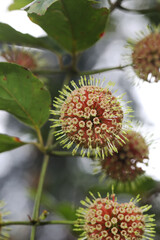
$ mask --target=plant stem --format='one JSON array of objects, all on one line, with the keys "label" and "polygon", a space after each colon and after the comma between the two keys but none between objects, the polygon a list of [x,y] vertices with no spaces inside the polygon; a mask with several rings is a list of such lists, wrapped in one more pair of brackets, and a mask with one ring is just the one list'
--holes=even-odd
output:
[{"label": "plant stem", "polygon": [[[36,195],[34,208],[33,213],[32,220],[37,222],[38,221],[39,213],[40,204],[42,193],[44,182],[45,177],[46,173],[49,160],[49,156],[50,155],[46,154],[44,156],[41,172],[39,181],[38,188]],[[36,226],[37,224],[32,227],[31,236],[30,240],[34,240],[35,238],[36,230]],[[52,142],[53,138],[53,137],[49,132],[49,135],[46,146],[50,146]]]},{"label": "plant stem", "polygon": [[[34,223],[32,227],[31,236],[30,235],[30,240],[35,240],[36,232],[36,228],[38,224],[39,219],[39,213],[41,198],[43,189],[44,181],[48,165],[49,159],[49,154],[45,152],[43,162],[40,175],[38,187],[35,199],[35,203],[34,206],[32,219]],[[52,145],[53,139],[54,138],[52,132],[52,130],[50,130],[48,136],[47,142],[46,144],[46,148],[48,148]],[[62,88],[66,83],[66,86],[69,82],[71,78],[71,74],[72,73],[68,72],[64,80]],[[40,128],[38,133],[38,131],[37,131],[40,143],[43,143],[43,139],[41,135]]]},{"label": "plant stem", "polygon": [[112,5],[111,1],[109,1],[110,7],[110,12],[111,12],[117,8],[119,8],[119,5],[120,7],[123,0],[118,0],[113,4]]},{"label": "plant stem", "polygon": [[[58,157],[67,156],[65,157],[69,156],[72,156],[73,158],[73,156],[72,152],[66,151],[52,151],[48,153],[54,156],[60,156]],[[77,156],[81,156],[80,153],[76,153],[74,156],[74,157]]]},{"label": "plant stem", "polygon": [[[73,155],[73,153],[68,151],[57,151],[55,150],[51,151],[53,150],[48,150],[48,154],[53,156],[62,157],[64,156],[69,157],[82,157],[82,155],[78,152]],[[90,154],[90,158],[95,157],[95,155],[93,154],[94,155]]]},{"label": "plant stem", "polygon": [[36,130],[39,142],[40,148],[44,148],[44,144],[41,132],[40,128],[37,127]]},{"label": "plant stem", "polygon": [[[81,72],[77,70],[77,71],[74,72],[75,75],[77,73],[79,75],[87,75],[100,73],[113,70],[122,70],[126,67],[131,66],[131,64],[129,64],[122,66],[118,66],[109,68],[105,68],[93,70]],[[51,74],[55,74],[57,73],[51,70],[47,71],[46,72],[46,73]],[[45,74],[45,72],[44,73],[43,70],[41,72],[42,75],[43,73]],[[59,73],[63,73],[63,71],[59,71]],[[68,76],[70,75],[68,74],[67,74]]]},{"label": "plant stem", "polygon": [[143,14],[146,14],[154,12],[159,12],[160,11],[160,7],[159,6],[155,8],[145,9],[129,9],[124,7],[120,5],[119,4],[118,9],[128,12],[135,12]]},{"label": "plant stem", "polygon": [[114,70],[122,70],[127,67],[130,66],[131,66],[131,64],[127,64],[127,65],[115,67],[107,68],[100,69],[88,71],[83,72],[79,72],[79,75],[90,75],[104,72]]},{"label": "plant stem", "polygon": [[[39,216],[39,210],[41,198],[44,182],[44,180],[48,164],[49,159],[49,155],[45,155],[44,157],[41,173],[40,177],[39,182],[38,188],[35,200],[35,204],[33,212],[33,221],[37,221],[37,220]],[[31,240],[34,240],[35,238],[36,229],[36,225],[35,224],[32,228],[31,236]]]},{"label": "plant stem", "polygon": [[143,14],[145,14],[155,12],[159,12],[160,10],[160,6],[158,3],[157,6],[149,9],[129,9],[122,6],[122,1],[124,0],[118,0],[114,3],[112,4],[111,0],[108,0],[108,2],[110,6],[110,12],[111,12],[115,9],[117,8],[118,9],[128,12],[137,12]]},{"label": "plant stem", "polygon": [[25,225],[34,226],[32,225],[40,226],[44,225],[57,224],[61,224],[72,225],[76,222],[74,221],[61,220],[45,221],[41,221],[37,220],[39,221],[8,221],[0,223],[0,227],[2,226],[17,225]]}]

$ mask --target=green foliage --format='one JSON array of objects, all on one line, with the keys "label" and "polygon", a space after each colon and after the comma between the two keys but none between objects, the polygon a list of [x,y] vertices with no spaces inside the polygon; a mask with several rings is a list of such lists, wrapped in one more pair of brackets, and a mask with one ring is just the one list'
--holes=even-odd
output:
[{"label": "green foliage", "polygon": [[29,8],[28,13],[35,13],[39,15],[41,15],[45,14],[45,13],[50,5],[51,5],[58,0],[44,0],[46,1],[42,0],[36,0]]},{"label": "green foliage", "polygon": [[33,1],[34,0],[14,0],[14,2],[10,5],[8,9],[11,10],[16,10],[20,9],[24,7]]},{"label": "green foliage", "polygon": [[92,46],[96,41],[100,39],[101,35],[105,30],[106,23],[108,18],[109,12],[106,8],[97,9],[92,6],[90,1],[82,0],[73,1],[71,0],[59,0],[54,3],[47,9],[46,13],[42,16],[35,14],[29,14],[30,20],[42,27],[47,33],[50,36],[59,43],[61,47],[73,54],[79,52],[88,48]]},{"label": "green foliage", "polygon": [[20,139],[16,137],[3,134],[0,134],[0,153],[14,149],[24,145],[25,144],[27,143],[21,141]]},{"label": "green foliage", "polygon": [[158,182],[151,178],[152,177],[146,176],[145,175],[143,176],[137,177],[135,181],[131,181],[125,182],[124,183],[119,181],[113,180],[110,178],[101,184],[94,185],[89,191],[93,192],[94,193],[100,192],[104,194],[111,191],[112,187],[114,187],[114,192],[118,194],[119,193],[124,193],[131,194],[135,196],[136,196],[139,194],[142,196],[144,196],[146,192],[150,191],[150,189],[153,189],[157,187]]},{"label": "green foliage", "polygon": [[67,220],[75,220],[76,218],[76,208],[74,207],[73,206],[71,203],[67,202],[63,202],[59,203],[56,207],[56,212],[62,216]]},{"label": "green foliage", "polygon": [[[66,224],[72,224],[76,218],[76,214],[75,205],[78,205],[76,200],[81,198],[85,191],[88,195],[88,191],[95,193],[100,192],[103,196],[113,188],[116,194],[126,193],[123,196],[140,194],[143,200],[147,202],[149,197],[155,196],[153,194],[159,191],[158,182],[149,177],[145,176],[138,177],[134,182],[128,181],[124,183],[107,178],[107,181],[99,181],[98,176],[92,176],[81,168],[72,158],[68,159],[66,158],[72,154],[67,150],[62,152],[58,142],[54,138],[52,132],[56,132],[54,128],[50,130],[48,121],[50,113],[51,101],[51,97],[57,100],[56,104],[60,105],[67,95],[67,91],[61,92],[61,85],[68,85],[70,81],[79,78],[80,70],[76,71],[78,68],[83,70],[88,66],[81,65],[81,59],[86,56],[84,52],[90,53],[89,48],[102,38],[104,32],[107,31],[106,37],[117,28],[118,24],[117,20],[111,17],[108,29],[106,31],[106,25],[110,14],[116,9],[135,12],[142,14],[146,13],[145,9],[140,10],[132,10],[124,4],[125,0],[107,1],[110,10],[102,6],[102,3],[106,4],[106,1],[89,0],[14,0],[8,10],[15,10],[23,8],[27,13],[30,20],[38,25],[46,32],[46,36],[36,38],[28,34],[24,34],[4,23],[0,23],[0,43],[4,44],[9,44],[40,49],[44,49],[44,55],[55,58],[54,53],[58,56],[59,64],[58,69],[51,70],[52,63],[45,65],[46,69],[42,68],[36,69],[34,73],[18,65],[9,63],[0,63],[0,109],[10,113],[23,123],[36,130],[38,141],[34,145],[44,156],[41,173],[37,175],[38,163],[33,171],[37,172],[30,182],[33,184],[29,189],[30,198],[35,199],[33,214],[29,218],[25,225],[33,225],[30,240],[36,240],[36,226],[46,224],[55,224],[46,218],[50,213],[66,220]],[[0,153],[14,149],[29,143],[21,141],[18,137],[0,134]],[[145,15],[158,25],[160,21],[158,14],[153,9]],[[51,162],[46,181],[46,192],[43,191],[45,177],[48,165],[49,157],[53,158]],[[115,69],[123,70],[126,66],[117,66],[110,69],[105,68],[99,69],[99,73]],[[95,70],[88,69],[86,75],[95,74]],[[59,91],[63,95],[61,100],[56,99]],[[36,75],[37,71],[41,78],[43,76],[44,84]],[[133,0],[135,6],[140,1]],[[72,199],[70,203],[64,199]],[[61,135],[60,128],[57,137]],[[2,228],[0,225],[0,239]],[[59,160],[60,155],[64,159]],[[40,210],[40,204],[42,204],[42,210]],[[2,220],[0,211],[0,222]],[[41,132],[41,127],[45,124]],[[114,40],[113,35],[110,39]],[[94,58],[94,49],[92,55]],[[157,4],[160,0],[156,0]],[[106,44],[110,41],[106,40]],[[38,183],[38,187],[34,186]],[[112,54],[110,58],[112,61]]]},{"label": "green foliage", "polygon": [[[49,212],[50,213],[56,214],[62,217],[67,220],[75,220],[76,218],[76,208],[72,203],[65,201],[60,202],[55,199],[53,195],[52,195],[48,192],[43,192],[42,198],[41,201],[42,204],[44,209],[47,209]],[[28,189],[28,191],[30,198],[34,199],[36,195],[36,190],[34,189]]]},{"label": "green foliage", "polygon": [[[14,3],[11,4],[9,8],[9,10],[16,10],[22,8],[22,7],[28,11],[28,13],[37,13],[39,15],[43,15],[46,11],[49,6],[56,1],[58,0],[35,0],[37,1],[29,0],[14,0]],[[28,3],[29,5],[27,8]]]},{"label": "green foliage", "polygon": [[47,36],[46,37],[42,37],[36,38],[28,34],[24,34],[15,30],[15,29],[8,25],[4,23],[0,23],[0,41],[3,43],[16,44],[16,45],[33,47],[44,48],[52,51],[60,55],[61,54],[64,52],[54,40]]},{"label": "green foliage", "polygon": [[0,109],[8,112],[12,114],[24,123],[36,129],[42,126],[48,119],[51,100],[50,99],[50,95],[48,91],[44,86],[42,82],[29,71],[17,65],[8,63],[0,63]]}]

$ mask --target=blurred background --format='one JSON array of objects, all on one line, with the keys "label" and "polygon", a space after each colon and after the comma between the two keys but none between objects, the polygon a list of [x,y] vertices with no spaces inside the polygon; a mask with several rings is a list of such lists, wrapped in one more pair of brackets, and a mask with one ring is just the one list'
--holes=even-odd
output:
[{"label": "blurred background", "polygon": [[[116,70],[97,75],[98,78],[104,78],[108,81],[116,82],[116,89],[119,89],[118,93],[127,92],[125,98],[132,101],[131,105],[134,110],[135,119],[142,122],[150,133],[153,133],[153,138],[156,146],[150,149],[149,164],[145,169],[146,172],[145,177],[133,191],[118,191],[118,197],[119,201],[126,201],[138,193],[142,194],[142,203],[153,204],[152,212],[156,214],[156,221],[158,226],[160,219],[160,173],[160,106],[160,82],[153,84],[144,83],[143,85],[135,86],[131,80],[128,72]],[[89,190],[96,193],[98,191],[105,195],[106,191],[111,191],[110,179],[104,182],[99,182],[100,174],[93,174],[93,168],[90,159],[77,157],[75,158],[70,157],[66,158],[51,157],[45,181],[41,212],[44,208],[50,213],[47,219],[62,219],[75,220],[75,209],[79,204],[80,200],[85,198]],[[43,156],[32,146],[27,145],[12,151],[0,154],[0,199],[6,201],[6,207],[11,213],[9,217],[10,220],[28,220],[28,216],[32,216],[33,207],[35,192],[38,182]],[[125,46],[128,38],[137,39],[137,33],[144,30],[148,24],[154,24],[158,25],[160,21],[160,13],[151,13],[144,15],[140,13],[115,10],[112,14],[106,28],[106,33],[94,46],[87,50],[80,56],[79,63],[79,68],[83,71],[91,69],[97,69],[118,66],[124,62],[124,56],[126,51]],[[0,0],[0,22],[6,23],[22,33],[28,33],[36,37],[44,36],[45,32],[38,26],[32,23],[28,18],[26,13],[22,10],[8,11],[8,6],[13,2],[10,0]],[[4,111],[0,111],[0,132],[19,137],[23,140],[35,139],[35,133],[12,116]],[[38,228],[37,240],[73,240],[78,238],[69,226],[53,225]],[[49,74],[40,76],[50,89],[53,97],[58,95],[58,90],[61,86],[64,78],[64,74],[58,74],[54,75]],[[49,51],[36,51],[36,49],[29,49],[35,52],[45,68],[52,69],[59,69],[57,57]],[[10,239],[15,240],[25,240],[29,239],[30,231],[30,227],[26,226],[13,226]],[[134,1],[124,1],[127,7],[135,9],[153,8],[158,1],[148,0],[140,0]],[[49,128],[49,122],[42,129],[44,136]],[[63,60],[67,64],[70,60],[69,56],[65,55]],[[160,239],[160,231],[157,227],[157,231],[156,240]],[[102,5],[107,7],[107,1],[103,0]],[[5,61],[1,56],[0,61]],[[1,43],[0,47],[3,47]]]}]

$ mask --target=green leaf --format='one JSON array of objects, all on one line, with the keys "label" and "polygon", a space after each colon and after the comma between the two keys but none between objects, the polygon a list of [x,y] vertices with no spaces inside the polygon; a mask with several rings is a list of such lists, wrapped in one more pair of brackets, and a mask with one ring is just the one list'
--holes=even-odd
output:
[{"label": "green leaf", "polygon": [[14,149],[24,145],[24,144],[28,144],[26,143],[21,141],[18,137],[10,136],[4,134],[0,134],[0,153]]},{"label": "green leaf", "polygon": [[48,119],[51,100],[49,92],[44,86],[44,84],[29,71],[15,64],[7,63],[0,63],[0,110],[4,110],[12,114],[21,121],[26,124],[36,129],[42,126]]},{"label": "green leaf", "polygon": [[8,25],[4,23],[0,23],[0,42],[5,43],[16,44],[22,46],[28,46],[33,47],[44,48],[52,51],[60,55],[65,52],[59,47],[59,46],[52,38],[48,37],[44,37],[36,38],[28,34],[24,34],[15,30],[15,29]]},{"label": "green leaf", "polygon": [[34,13],[29,14],[30,19],[35,23],[42,27],[48,34],[50,36],[58,42],[63,48],[72,53],[75,54],[75,53],[86,49],[93,45],[96,41],[100,39],[105,30],[106,22],[108,18],[109,12],[107,8],[102,8],[98,9],[93,7],[91,1],[87,0],[75,0],[77,1],[69,0],[58,0],[49,7],[44,15],[40,16]]},{"label": "green leaf", "polygon": [[[63,218],[67,220],[71,220],[71,221],[76,219],[76,207],[71,203],[66,201],[64,202],[60,202],[55,199],[53,195],[52,195],[48,192],[43,192],[42,196],[41,203],[43,206],[43,208],[47,209],[50,212],[52,212],[62,216]],[[36,189],[30,188],[29,190],[28,188],[29,195],[31,199],[34,199],[36,194]]]},{"label": "green leaf", "polygon": [[67,202],[61,202],[63,203],[59,203],[56,207],[56,212],[62,216],[67,220],[71,220],[71,221],[76,219],[76,208],[74,207],[73,206],[71,203]]},{"label": "green leaf", "polygon": [[35,13],[39,15],[41,15],[45,14],[45,13],[50,5],[51,5],[58,0],[37,0],[33,2],[33,3],[29,8],[28,13]]},{"label": "green leaf", "polygon": [[8,9],[11,10],[17,10],[22,8],[23,7],[24,7],[33,1],[34,0],[14,0],[14,2],[10,5]]},{"label": "green leaf", "polygon": [[23,8],[24,9],[28,9],[28,12],[31,13],[37,13],[39,15],[43,15],[46,11],[49,6],[56,1],[58,0],[34,0],[36,1],[30,0],[14,0],[14,4],[13,2],[9,7],[9,10],[15,10]]},{"label": "green leaf", "polygon": [[116,194],[121,193],[123,193],[132,194],[136,196],[139,194],[142,196],[143,195],[147,192],[155,188],[157,184],[157,181],[148,176],[143,175],[138,177],[133,181],[122,182],[114,180],[110,178],[109,178],[100,185],[100,184],[95,185],[87,191],[90,191],[96,194],[98,192],[103,193],[101,194],[106,194],[106,192],[111,192],[113,185],[114,187],[114,191]]}]

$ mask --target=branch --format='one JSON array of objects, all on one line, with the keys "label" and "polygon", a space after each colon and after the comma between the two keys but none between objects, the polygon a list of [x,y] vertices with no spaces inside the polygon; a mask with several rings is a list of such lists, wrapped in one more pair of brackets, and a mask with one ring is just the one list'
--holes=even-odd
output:
[{"label": "branch", "polygon": [[137,12],[143,14],[145,14],[155,12],[160,12],[160,7],[158,6],[157,8],[143,9],[130,9],[126,8],[121,5],[117,6],[118,9],[129,12]]},{"label": "branch", "polygon": [[81,158],[81,154],[80,153],[76,153],[74,156],[72,153],[73,152],[63,151],[52,151],[48,153],[51,155],[61,157],[65,156],[66,157],[71,156],[69,157],[73,156],[71,157],[75,156],[73,157],[78,156],[76,157],[80,156]]},{"label": "branch", "polygon": [[[53,156],[62,157],[81,157],[83,156],[79,153],[78,152],[73,155],[73,153],[68,151],[53,151],[47,150],[48,154]],[[95,158],[95,154],[90,154],[89,158]]]},{"label": "branch", "polygon": [[38,226],[47,225],[55,224],[59,224],[74,225],[75,223],[75,221],[60,220],[44,221],[36,221],[32,220],[34,221],[10,221],[2,222],[0,223],[0,227],[4,226],[15,225],[23,225],[36,226],[34,225]]},{"label": "branch", "polygon": [[36,130],[37,135],[39,143],[38,142],[39,148],[43,153],[44,149],[44,144],[43,139],[40,128],[37,127]]},{"label": "branch", "polygon": [[[33,213],[33,221],[36,222],[39,216],[39,211],[41,198],[43,189],[44,181],[46,173],[49,160],[49,155],[45,155],[44,158],[42,167],[39,181],[37,193],[36,195],[34,208]],[[31,234],[31,238],[29,239],[33,240],[35,239],[36,229],[36,225],[38,224],[31,224],[33,225]]]},{"label": "branch", "polygon": [[[77,71],[74,72],[74,74],[81,75],[87,75],[100,73],[108,71],[117,70],[123,70],[123,68],[130,66],[131,66],[129,63],[128,65],[113,67],[108,68],[96,69],[98,70],[84,71],[82,72],[77,70]],[[66,70],[61,71],[63,70],[56,71],[52,70],[40,70],[36,71],[36,70],[32,72],[35,74],[43,74],[41,75],[45,74],[43,75],[50,74],[57,74],[66,73],[67,75],[67,70],[65,71]]]},{"label": "branch", "polygon": [[112,5],[111,0],[108,0],[108,2],[110,5],[110,12],[111,12],[117,8],[119,8],[119,5],[120,7],[123,0],[118,0],[113,4]]},{"label": "branch", "polygon": [[104,72],[115,70],[122,70],[127,67],[132,65],[130,64],[122,66],[107,68],[105,68],[94,70],[89,71],[79,72],[79,75],[91,75]]}]

